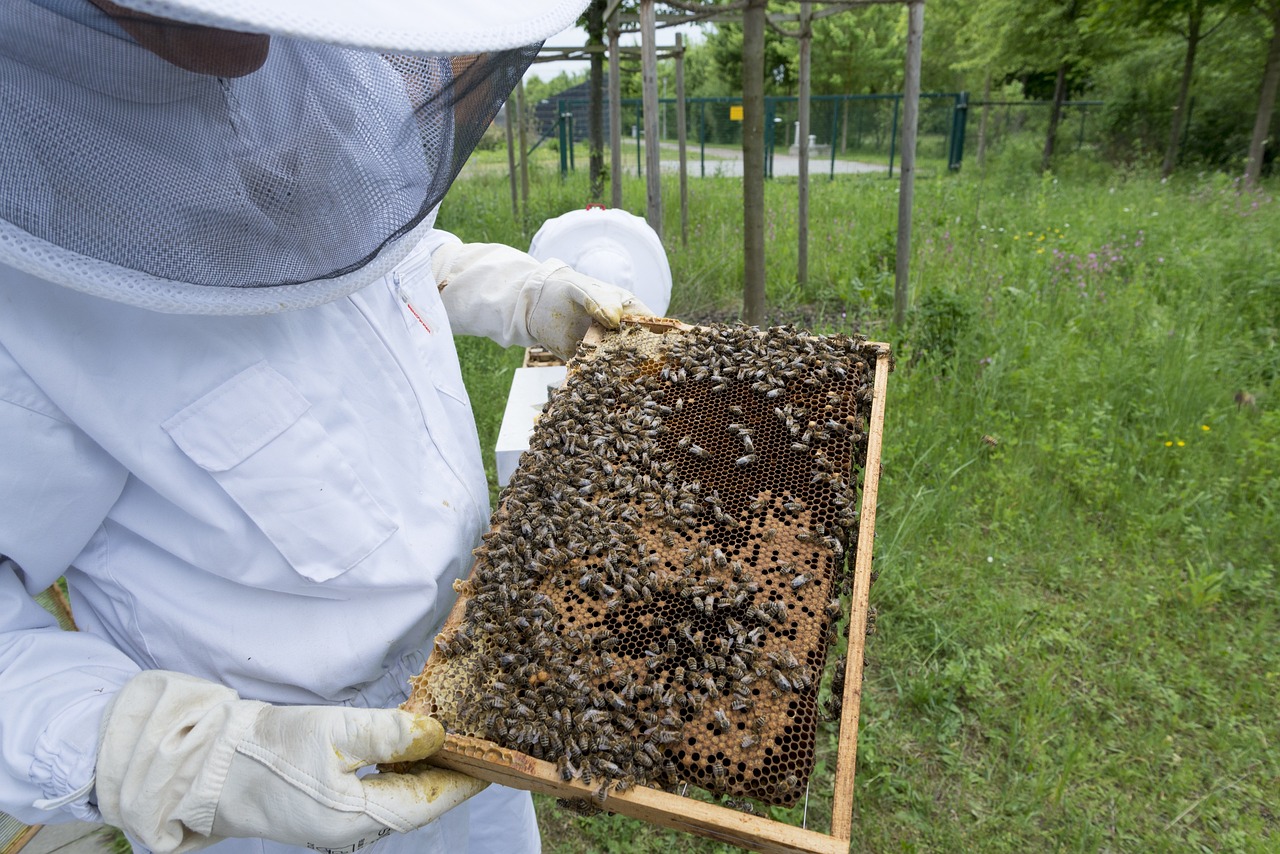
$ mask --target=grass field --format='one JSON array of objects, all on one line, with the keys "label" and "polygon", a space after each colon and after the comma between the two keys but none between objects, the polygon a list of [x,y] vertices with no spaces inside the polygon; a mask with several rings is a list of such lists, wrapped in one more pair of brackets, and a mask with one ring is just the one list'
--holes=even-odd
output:
[{"label": "grass field", "polygon": [[[770,322],[797,322],[816,331],[856,330],[893,343],[898,366],[890,381],[876,548],[878,632],[870,638],[857,768],[854,851],[1273,851],[1280,848],[1280,597],[1277,593],[1280,477],[1280,209],[1269,192],[1246,195],[1222,175],[1184,176],[1167,182],[1070,161],[1055,178],[998,166],[918,183],[910,318],[902,329],[890,324],[897,183],[880,177],[821,179],[812,185],[809,283],[795,282],[795,183],[779,180],[766,187]],[[689,246],[681,246],[676,183],[666,185],[665,229],[676,284],[670,314],[691,320],[736,318],[741,299],[740,184],[730,178],[690,181]],[[505,175],[460,181],[444,205],[439,223],[464,238],[525,246],[539,222],[588,201],[583,169],[565,182],[546,169],[536,172],[528,222],[514,223]],[[618,818],[579,819],[543,800],[541,817],[547,851],[719,851],[718,846]],[[468,339],[459,343],[488,454],[519,352]],[[809,825],[825,831],[830,807],[816,782],[807,808]],[[625,207],[643,213],[644,184],[627,181]],[[831,732],[818,780],[829,779]]]}]

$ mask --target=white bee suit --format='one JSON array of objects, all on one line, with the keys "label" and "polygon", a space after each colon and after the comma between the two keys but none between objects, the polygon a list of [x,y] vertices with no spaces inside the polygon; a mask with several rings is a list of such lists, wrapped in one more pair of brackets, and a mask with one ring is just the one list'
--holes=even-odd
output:
[{"label": "white bee suit", "polygon": [[[160,314],[87,296],[0,267],[0,431],[5,445],[0,493],[0,808],[30,823],[56,821],[59,801],[82,820],[98,818],[84,787],[91,782],[101,715],[113,693],[141,668],[181,671],[218,682],[249,698],[282,704],[344,704],[386,708],[400,703],[454,597],[449,585],[469,570],[470,553],[487,521],[487,492],[474,425],[446,316],[429,269],[429,243],[394,273],[350,296],[310,309],[260,316],[215,318]],[[382,839],[377,850],[521,852],[539,848],[529,796],[493,787],[419,831]],[[80,633],[62,633],[30,598],[65,572]],[[288,847],[258,840],[228,840],[209,850],[282,851]]]},{"label": "white bee suit", "polygon": [[[583,0],[529,0],[496,30],[505,5],[488,0],[473,8],[425,0],[363,4],[301,0],[126,0],[175,21],[131,29],[85,0],[0,0],[0,347],[0,809],[30,823],[107,817],[157,851],[185,851],[227,835],[218,850],[278,852],[307,843],[337,849],[370,842],[381,850],[520,853],[539,849],[530,796],[494,786],[446,812],[475,786],[444,784],[410,809],[389,775],[365,784],[352,773],[419,724],[399,713],[343,714],[341,707],[393,708],[405,698],[488,521],[487,488],[452,334],[483,334],[503,344],[543,343],[570,352],[588,324],[648,311],[627,292],[501,245],[464,244],[433,228],[434,210],[499,105],[546,37],[575,19]],[[156,27],[195,44],[222,44],[188,23],[270,34],[270,49],[258,69],[225,76],[179,69],[137,33]],[[62,633],[31,597],[65,575],[79,632]],[[356,763],[334,747],[362,727],[373,733]]]}]

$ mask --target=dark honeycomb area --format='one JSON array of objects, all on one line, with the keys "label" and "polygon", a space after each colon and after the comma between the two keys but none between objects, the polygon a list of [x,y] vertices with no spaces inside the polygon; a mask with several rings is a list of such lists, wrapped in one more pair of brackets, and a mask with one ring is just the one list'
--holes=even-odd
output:
[{"label": "dark honeycomb area", "polygon": [[594,785],[599,798],[637,783],[670,789],[685,782],[721,794],[790,806],[803,795],[814,764],[818,687],[848,585],[845,556],[854,548],[857,496],[855,477],[864,463],[875,358],[883,347],[849,336],[820,337],[789,328],[719,326],[664,332],[626,324],[594,350],[579,352],[564,387],[548,403],[483,541],[471,579],[459,588],[466,604],[462,621],[442,633],[411,700],[457,733],[479,737],[557,764],[563,777]]}]

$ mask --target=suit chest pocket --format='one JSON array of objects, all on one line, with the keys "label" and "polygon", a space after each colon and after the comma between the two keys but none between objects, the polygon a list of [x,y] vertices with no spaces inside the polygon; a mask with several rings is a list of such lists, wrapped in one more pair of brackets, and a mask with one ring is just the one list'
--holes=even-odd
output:
[{"label": "suit chest pocket", "polygon": [[397,530],[397,525],[376,501],[323,425],[310,413],[311,403],[282,375],[264,362],[251,366],[165,421],[162,427],[190,460],[209,473],[301,576],[318,583],[338,577],[362,561]]}]

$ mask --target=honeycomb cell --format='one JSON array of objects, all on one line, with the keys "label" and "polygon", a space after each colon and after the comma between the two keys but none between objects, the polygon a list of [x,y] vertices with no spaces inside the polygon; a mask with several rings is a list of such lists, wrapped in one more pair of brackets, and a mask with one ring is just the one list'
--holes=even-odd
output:
[{"label": "honeycomb cell", "polygon": [[603,796],[619,780],[667,788],[688,782],[719,793],[790,806],[802,795],[814,763],[818,683],[840,615],[839,595],[848,582],[845,555],[855,542],[857,482],[865,456],[874,346],[855,336],[816,337],[793,329],[714,326],[664,334],[626,325],[574,361],[565,385],[548,403],[480,547],[472,577],[463,587],[464,619],[451,633],[442,634],[414,692],[420,707],[435,713],[451,731],[479,737],[557,764],[563,776],[598,782]]}]

